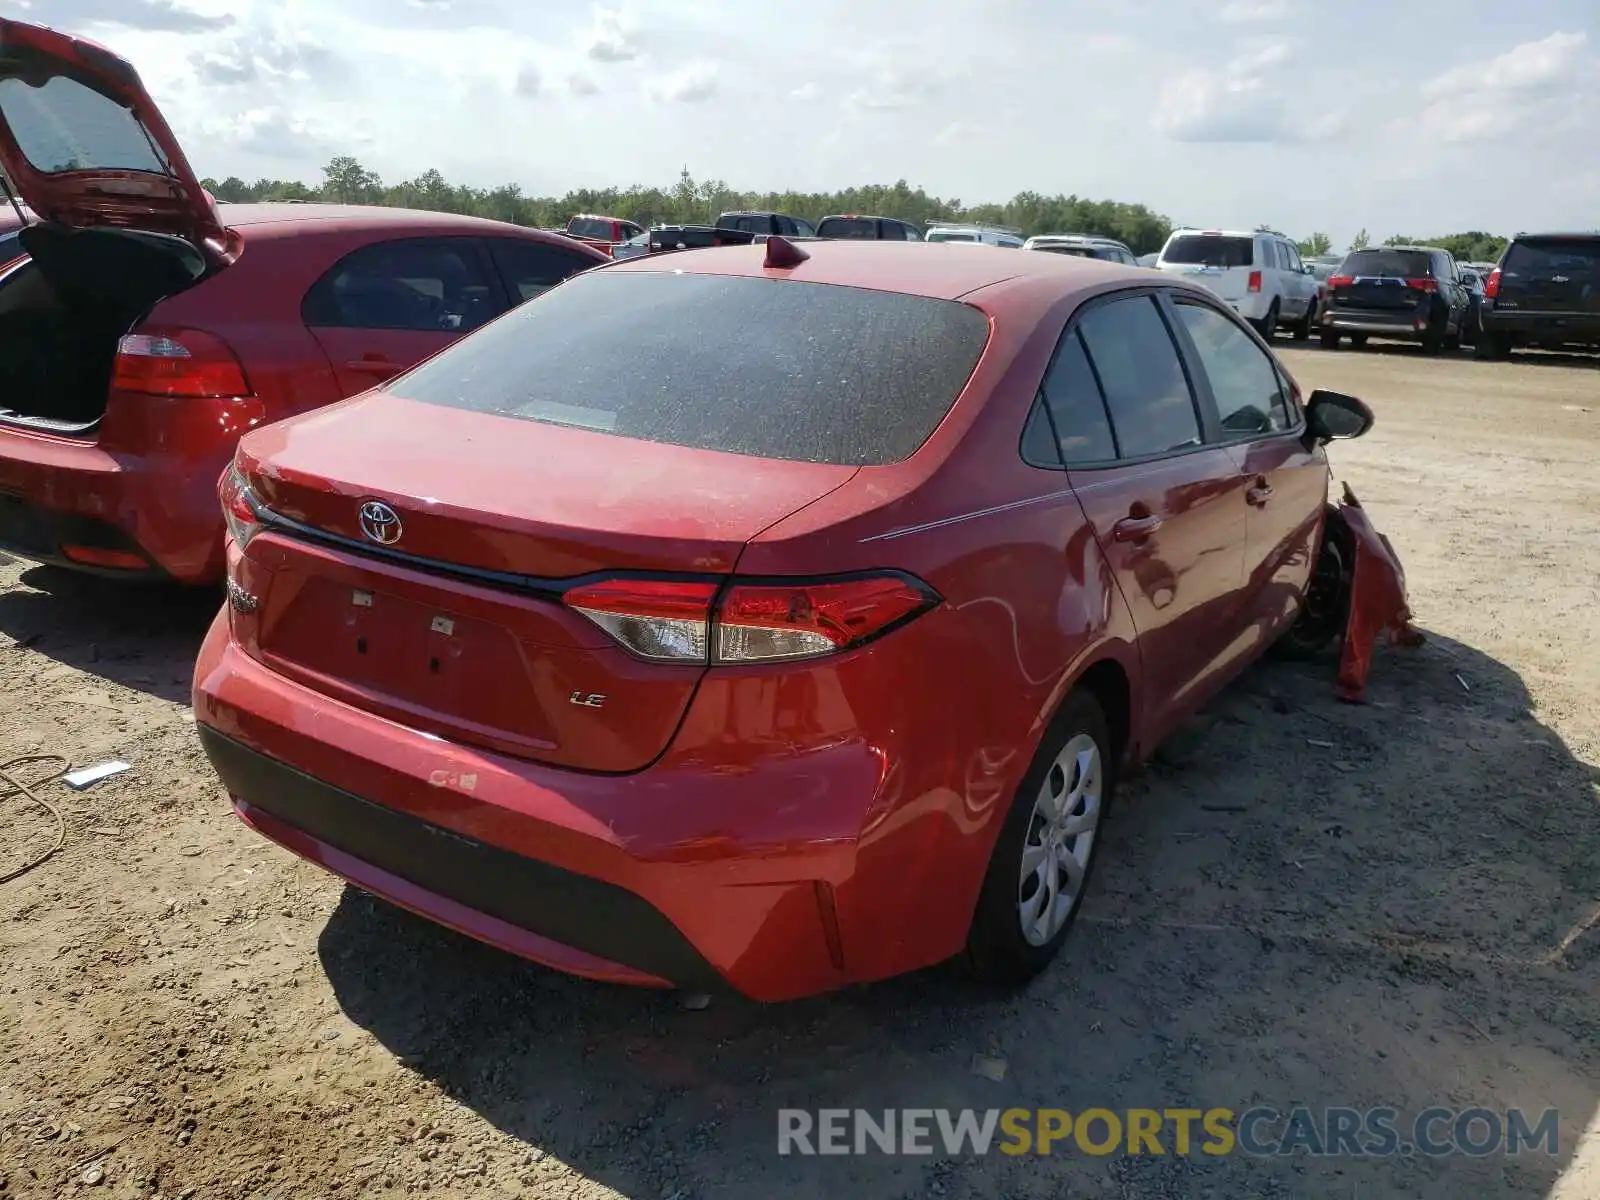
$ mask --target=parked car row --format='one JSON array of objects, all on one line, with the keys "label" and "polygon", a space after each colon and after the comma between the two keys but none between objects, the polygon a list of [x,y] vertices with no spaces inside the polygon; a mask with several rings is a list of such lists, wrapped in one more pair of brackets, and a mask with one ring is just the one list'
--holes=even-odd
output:
[{"label": "parked car row", "polygon": [[[1119,777],[1269,647],[1310,655],[1343,630],[1355,550],[1329,489],[1328,442],[1366,433],[1373,414],[1355,397],[1302,390],[1255,329],[1196,275],[1143,270],[1093,254],[879,244],[881,237],[792,239],[619,260],[569,237],[462,218],[366,209],[212,204],[131,66],[100,46],[0,18],[0,166],[39,217],[19,234],[27,259],[0,278],[7,411],[0,413],[0,545],[78,568],[206,581],[221,564],[226,596],[198,654],[191,695],[201,743],[245,823],[369,892],[522,956],[587,977],[783,1000],[961,958],[984,979],[1017,984],[1053,961],[1083,900]],[[225,537],[199,513],[208,490]]]}]

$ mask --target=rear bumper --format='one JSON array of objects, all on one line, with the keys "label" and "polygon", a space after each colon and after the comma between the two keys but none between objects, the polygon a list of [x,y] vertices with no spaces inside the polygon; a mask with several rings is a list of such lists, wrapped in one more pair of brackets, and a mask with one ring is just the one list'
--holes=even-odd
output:
[{"label": "rear bumper", "polygon": [[1600,314],[1520,312],[1499,310],[1486,305],[1481,311],[1481,324],[1485,332],[1508,336],[1521,341],[1559,345],[1564,344],[1600,346]]},{"label": "rear bumper", "polygon": [[[632,775],[598,775],[553,768],[432,737],[326,696],[271,671],[232,642],[225,609],[209,632],[197,662],[193,701],[205,748],[244,820],[282,845],[361,887],[462,933],[559,970],[621,983],[706,989],[721,983],[757,1001],[781,1001],[918,968],[950,956],[962,946],[987,850],[933,813],[888,813],[887,765],[880,748],[855,737],[793,753],[767,748],[755,761],[699,747],[687,732],[655,766]],[[706,706],[735,711],[721,694]]]},{"label": "rear bumper", "polygon": [[1398,340],[1419,341],[1431,332],[1426,316],[1419,327],[1417,313],[1410,311],[1391,315],[1359,310],[1329,309],[1324,312],[1321,324],[1322,330],[1344,333],[1358,333]]},{"label": "rear bumper", "polygon": [[[192,459],[143,457],[111,451],[94,442],[0,426],[0,548],[30,559],[120,577],[168,578],[198,584],[218,581],[222,574],[222,524],[215,486],[232,446]],[[141,557],[142,565],[97,566],[67,554],[67,546],[83,546]]]}]

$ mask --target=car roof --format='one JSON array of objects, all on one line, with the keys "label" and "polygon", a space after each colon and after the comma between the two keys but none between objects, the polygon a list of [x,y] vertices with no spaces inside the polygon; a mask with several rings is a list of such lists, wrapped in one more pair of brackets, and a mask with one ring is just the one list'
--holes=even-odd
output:
[{"label": "car roof", "polygon": [[1510,241],[1557,239],[1564,240],[1600,240],[1600,231],[1593,230],[1573,231],[1558,231],[1544,232],[1524,232],[1516,234]]},{"label": "car roof", "polygon": [[675,272],[789,279],[953,300],[998,283],[1035,281],[1049,285],[1057,296],[1122,280],[1138,284],[1149,284],[1148,271],[1100,260],[1046,255],[1015,255],[1006,247],[977,245],[957,257],[929,243],[839,240],[805,241],[806,260],[789,269],[764,268],[766,250],[759,245],[700,249],[625,260],[603,269],[607,272]]},{"label": "car roof", "polygon": [[1284,236],[1266,231],[1217,229],[1183,228],[1174,230],[1169,237],[1174,238],[1182,236],[1215,236],[1253,238],[1259,236],[1281,237]]},{"label": "car roof", "polygon": [[[341,229],[359,229],[407,226],[436,231],[451,230],[466,233],[505,230],[507,223],[486,218],[416,209],[283,201],[235,204],[224,202],[218,204],[219,214],[225,226],[266,230],[276,226],[287,227],[308,223],[336,226]],[[514,228],[567,242],[572,240],[527,227]]]},{"label": "car roof", "polygon": [[1120,246],[1124,246],[1124,243],[1116,239],[1095,235],[1067,234],[1045,234],[1034,236],[1026,240],[1040,242],[1056,242],[1072,244],[1102,244]]}]

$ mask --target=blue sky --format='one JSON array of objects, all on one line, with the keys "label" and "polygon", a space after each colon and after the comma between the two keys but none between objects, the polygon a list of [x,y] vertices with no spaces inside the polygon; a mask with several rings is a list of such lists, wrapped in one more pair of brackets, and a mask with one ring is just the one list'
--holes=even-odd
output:
[{"label": "blue sky", "polygon": [[1575,0],[1410,0],[1212,0],[1196,4],[1165,0],[818,0],[781,5],[742,0],[657,0],[599,5],[501,0],[0,0],[0,11],[89,35],[133,60],[202,174],[315,178],[330,154],[349,152],[390,180],[438,167],[449,179],[487,185],[513,181],[539,194],[579,187],[673,182],[680,168],[741,187],[823,189],[902,178],[963,201],[1002,200],[1023,189],[1143,202],[1181,223],[1327,231],[1341,247],[1359,227],[1375,235],[1600,226],[1600,4]]}]

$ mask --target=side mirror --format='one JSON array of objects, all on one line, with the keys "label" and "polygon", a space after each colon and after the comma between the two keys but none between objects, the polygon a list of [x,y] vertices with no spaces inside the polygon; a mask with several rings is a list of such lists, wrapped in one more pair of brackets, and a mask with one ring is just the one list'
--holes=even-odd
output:
[{"label": "side mirror", "polygon": [[1364,402],[1353,396],[1324,389],[1317,389],[1311,393],[1306,407],[1307,436],[1319,443],[1331,441],[1357,438],[1369,431],[1375,420],[1374,414]]}]

